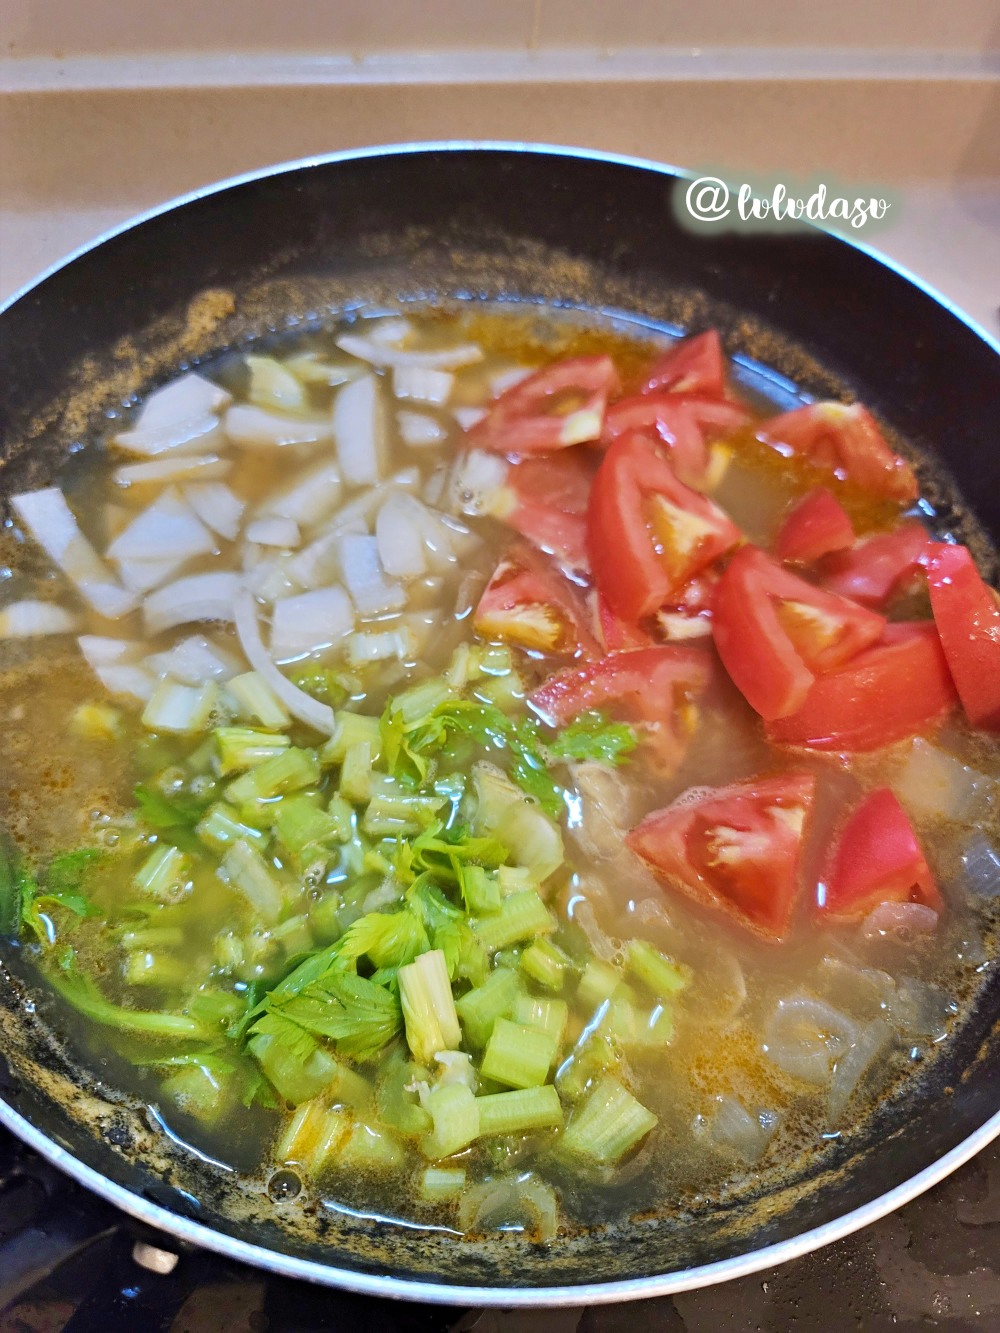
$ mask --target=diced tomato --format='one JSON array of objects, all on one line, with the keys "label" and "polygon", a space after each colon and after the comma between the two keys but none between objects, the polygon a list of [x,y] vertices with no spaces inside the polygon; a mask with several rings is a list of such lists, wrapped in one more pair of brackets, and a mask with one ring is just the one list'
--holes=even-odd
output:
[{"label": "diced tomato", "polygon": [[822,580],[824,588],[873,607],[882,607],[906,581],[913,578],[921,567],[921,557],[931,542],[925,527],[917,519],[902,523],[894,532],[875,535],[859,542],[851,549],[841,551],[829,557],[822,565]]},{"label": "diced tomato", "polygon": [[588,550],[595,583],[616,615],[635,622],[656,611],[681,591],[690,579],[740,542],[740,532],[724,512],[708,498],[684,485],[650,439],[635,433],[617,438],[608,448],[592,486],[588,514]]},{"label": "diced tomato", "polygon": [[711,329],[701,334],[686,338],[672,347],[654,363],[647,374],[641,392],[646,393],[668,390],[722,397],[725,391],[725,360],[718,331]]},{"label": "diced tomato", "polygon": [[737,403],[685,394],[660,392],[624,398],[608,407],[602,439],[608,442],[635,430],[662,440],[669,450],[670,461],[682,481],[695,487],[704,480],[708,464],[706,440],[730,432],[749,421],[748,411]]},{"label": "diced tomato", "polygon": [[640,623],[627,621],[615,615],[600,592],[594,592],[594,597],[597,637],[602,641],[607,652],[610,653],[655,646],[657,641]]},{"label": "diced tomato", "polygon": [[817,677],[800,709],[768,724],[768,736],[774,742],[822,750],[851,752],[872,750],[918,733],[944,715],[955,704],[955,691],[937,632],[930,622],[906,622],[887,625],[882,640],[836,670]]},{"label": "diced tomato", "polygon": [[804,704],[818,674],[836,669],[880,638],[885,627],[884,617],[818,588],[788,571],[758,548],[746,546],[736,553],[720,581],[715,600],[714,635],[717,650],[734,683],[754,709],[768,721],[792,715]]},{"label": "diced tomato", "polygon": [[818,488],[805,496],[794,506],[785,519],[779,531],[776,542],[776,553],[781,561],[811,563],[830,553],[843,550],[853,545],[855,536],[849,515],[827,488]]},{"label": "diced tomato", "polygon": [[614,363],[608,355],[582,357],[559,362],[530,375],[502,393],[491,406],[486,416],[468,432],[469,445],[515,456],[530,456],[600,439],[608,397],[618,390],[619,385]]},{"label": "diced tomato", "polygon": [[787,935],[799,887],[799,865],[806,823],[814,802],[815,778],[812,774],[791,773],[776,777],[761,777],[719,788],[687,791],[667,808],[648,815],[626,838],[627,844],[657,873],[696,901],[723,912],[765,940],[778,941]]},{"label": "diced tomato", "polygon": [[586,613],[580,591],[531,547],[523,543],[506,554],[498,565],[474,612],[473,627],[485,639],[497,640],[530,650],[558,656],[597,655],[600,650],[586,623]]},{"label": "diced tomato", "polygon": [[836,844],[825,875],[820,910],[824,916],[846,921],[860,921],[882,902],[918,902],[939,911],[942,905],[937,886],[909,820],[890,788],[881,788],[870,793],[850,816]]},{"label": "diced tomato", "polygon": [[836,402],[821,402],[799,408],[764,422],[758,431],[758,438],[775,447],[804,456],[816,466],[830,469],[838,478],[851,482],[876,497],[903,502],[916,500],[918,493],[917,482],[909,465],[892,451],[870,413],[860,404],[846,405]]},{"label": "diced tomato", "polygon": [[561,727],[586,710],[610,708],[617,715],[641,727],[663,765],[673,769],[681,758],[692,728],[691,708],[695,699],[704,691],[711,675],[710,658],[704,651],[687,647],[663,646],[616,652],[592,662],[556,673],[530,695],[530,704],[545,721]]},{"label": "diced tomato", "polygon": [[995,592],[983,581],[966,547],[940,543],[929,545],[927,552],[928,583],[932,609],[947,661],[965,712],[973,726],[1000,731],[1000,606]]},{"label": "diced tomato", "polygon": [[597,464],[590,451],[566,450],[554,455],[532,458],[510,465],[505,489],[509,490],[511,507],[499,516],[514,529],[573,569],[586,571],[589,567],[586,549],[586,514],[590,490]]}]

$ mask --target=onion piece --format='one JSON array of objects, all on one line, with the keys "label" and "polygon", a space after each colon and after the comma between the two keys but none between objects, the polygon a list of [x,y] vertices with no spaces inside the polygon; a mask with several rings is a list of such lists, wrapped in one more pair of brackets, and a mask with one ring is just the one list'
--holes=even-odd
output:
[{"label": "onion piece", "polygon": [[184,486],[183,491],[184,497],[202,522],[218,535],[229,541],[235,540],[238,535],[245,504],[227,485],[219,483],[206,483]]},{"label": "onion piece", "polygon": [[458,406],[453,409],[452,414],[463,431],[469,431],[487,416],[487,409],[470,406]]},{"label": "onion piece", "polygon": [[893,1031],[882,1018],[876,1018],[860,1031],[855,1042],[836,1062],[831,1083],[828,1101],[828,1112],[832,1123],[838,1121],[863,1077],[875,1060],[884,1054],[893,1040]]},{"label": "onion piece", "polygon": [[656,615],[656,621],[665,639],[672,642],[679,642],[691,639],[706,637],[712,635],[712,622],[708,616],[696,614],[690,615],[682,613],[659,611]]},{"label": "onion piece", "polygon": [[295,375],[298,380],[304,384],[319,384],[334,387],[344,383],[362,373],[358,365],[344,363],[337,365],[332,365],[320,359],[319,353],[309,352],[291,357],[284,362],[285,369]]},{"label": "onion piece", "polygon": [[501,1230],[524,1230],[535,1235],[541,1241],[551,1240],[558,1232],[557,1201],[553,1189],[528,1172],[514,1179],[485,1181],[464,1191],[459,1204],[459,1224],[463,1231],[477,1233]]},{"label": "onion piece", "polygon": [[199,686],[210,680],[225,682],[240,674],[243,666],[229,654],[199,633],[183,639],[166,651],[146,658],[144,665],[156,675],[167,675],[184,685]]},{"label": "onion piece", "polygon": [[425,413],[412,411],[400,410],[396,416],[398,430],[403,441],[407,446],[417,448],[436,446],[444,442],[447,437],[447,432],[443,425],[433,417]]},{"label": "onion piece", "polygon": [[143,646],[133,641],[94,635],[81,635],[77,641],[85,660],[95,671],[102,667],[136,662],[141,654]]},{"label": "onion piece", "polygon": [[142,666],[124,664],[97,667],[94,672],[111,695],[131,697],[145,704],[152,696],[156,687],[156,678]]},{"label": "onion piece", "polygon": [[501,518],[510,506],[511,498],[506,483],[509,466],[507,460],[496,454],[474,449],[462,451],[457,457],[448,482],[448,506],[453,512],[473,516],[496,513]]},{"label": "onion piece", "polygon": [[175,487],[170,487],[164,491],[115,538],[107,549],[107,556],[121,564],[128,561],[172,561],[177,564],[186,559],[216,552],[215,538]]},{"label": "onion piece", "polygon": [[805,1082],[820,1085],[829,1081],[834,1063],[858,1040],[858,1026],[846,1015],[821,1001],[800,993],[786,999],[781,999],[765,1025],[763,1050],[778,1067],[788,1074]]},{"label": "onion piece", "polygon": [[145,430],[168,429],[219,411],[231,403],[231,396],[227,391],[195,372],[189,372],[148,394],[136,420],[136,427]]},{"label": "onion piece", "polygon": [[412,630],[407,625],[403,624],[394,629],[379,631],[359,631],[349,635],[346,641],[346,651],[349,664],[358,667],[376,662],[397,659],[401,661],[413,660],[417,650]]},{"label": "onion piece", "polygon": [[401,316],[384,316],[365,323],[365,335],[373,342],[379,345],[390,346],[397,345],[413,333],[413,326],[409,320]]},{"label": "onion piece", "polygon": [[218,700],[218,687],[211,679],[197,688],[181,684],[167,677],[163,677],[158,681],[152,696],[147,703],[141,719],[144,726],[149,730],[181,735],[189,735],[205,730]]},{"label": "onion piece", "polygon": [[417,366],[398,366],[393,370],[392,383],[394,396],[399,399],[420,401],[435,405],[441,405],[446,403],[454,387],[455,375],[447,371]]},{"label": "onion piece", "polygon": [[301,537],[298,524],[292,519],[275,515],[256,519],[246,526],[245,535],[246,541],[260,545],[292,550],[300,545]]},{"label": "onion piece", "polygon": [[762,1157],[782,1118],[779,1112],[765,1110],[752,1114],[733,1096],[724,1094],[714,1097],[712,1109],[706,1117],[699,1116],[693,1128],[696,1135],[705,1138],[717,1149],[733,1152],[749,1165],[755,1164]]},{"label": "onion piece", "polygon": [[522,382],[537,372],[532,367],[515,366],[493,374],[488,380],[491,397],[498,398],[509,389]]},{"label": "onion piece", "polygon": [[986,775],[963,763],[955,756],[917,736],[911,743],[904,761],[894,776],[893,790],[909,813],[919,818],[941,818],[974,825],[989,812],[989,797],[996,784]]},{"label": "onion piece", "polygon": [[153,484],[188,480],[215,479],[227,475],[232,466],[232,461],[213,454],[197,454],[166,457],[140,463],[125,464],[114,470],[113,479],[119,485],[125,487],[142,484]]},{"label": "onion piece", "polygon": [[947,1033],[949,1016],[956,1011],[956,1005],[937,987],[913,977],[903,976],[898,979],[895,991],[886,1006],[887,1019],[900,1035],[907,1039],[925,1039],[933,1042],[942,1038]]},{"label": "onion piece", "polygon": [[49,557],[66,575],[93,609],[107,618],[116,619],[135,609],[138,599],[119,584],[82,532],[61,491],[53,487],[11,497],[11,504],[23,524]]},{"label": "onion piece", "polygon": [[328,648],[355,628],[355,619],[351,599],[339,585],[281,598],[274,605],[270,643],[270,654],[278,661],[287,660]]},{"label": "onion piece", "polygon": [[328,518],[335,510],[341,494],[341,478],[339,469],[335,463],[327,461],[298,475],[291,485],[266,499],[257,509],[261,516],[276,516],[293,520],[302,527],[312,527]]},{"label": "onion piece", "polygon": [[431,369],[452,370],[479,362],[484,358],[481,347],[470,344],[432,351],[404,350],[372,337],[365,337],[347,334],[337,338],[337,345],[345,352],[378,367],[401,367],[406,366]]},{"label": "onion piece", "polygon": [[369,535],[348,534],[340,538],[339,557],[343,579],[355,607],[362,617],[373,617],[402,609],[406,602],[406,593],[402,585],[394,580],[387,579],[379,557],[377,539]]},{"label": "onion piece", "polygon": [[863,938],[870,940],[891,936],[901,941],[932,932],[937,928],[939,918],[937,911],[924,904],[909,902],[881,902],[871,911],[861,924],[860,931]]},{"label": "onion piece", "polygon": [[424,508],[416,498],[400,491],[389,496],[380,509],[376,520],[375,533],[378,555],[384,571],[392,577],[411,578],[424,574],[427,569],[427,560],[418,512]]},{"label": "onion piece", "polygon": [[299,412],[306,406],[306,398],[302,384],[286,367],[272,357],[248,355],[244,358],[250,371],[249,401],[257,406],[281,412],[286,411]]},{"label": "onion piece", "polygon": [[257,607],[252,595],[246,588],[238,587],[234,596],[234,611],[237,634],[242,648],[253,670],[261,676],[292,715],[321,733],[331,735],[334,728],[334,713],[332,708],[302,691],[280,672],[265,648],[259,627]]},{"label": "onion piece", "polygon": [[163,426],[151,428],[138,427],[119,433],[112,438],[112,444],[117,448],[129,453],[150,459],[154,459],[166,454],[190,455],[217,452],[225,442],[218,418],[213,414],[205,414],[198,417]]},{"label": "onion piece", "polygon": [[136,593],[145,594],[160,586],[176,575],[186,562],[187,556],[180,559],[136,560],[124,562],[119,567],[122,581],[127,588]]},{"label": "onion piece", "polygon": [[385,449],[385,431],[384,412],[379,388],[375,376],[365,375],[349,383],[339,390],[334,400],[331,424],[331,431],[337,447],[339,461],[345,480],[352,485],[373,485],[379,481],[382,469],[382,459]]},{"label": "onion piece", "polygon": [[273,603],[301,591],[300,586],[290,578],[287,572],[288,561],[285,557],[257,559],[251,562],[250,558],[251,552],[260,552],[261,548],[247,547],[245,563],[244,584],[259,600],[269,603]]},{"label": "onion piece", "polygon": [[234,599],[239,588],[239,577],[233,572],[208,572],[188,576],[157,590],[145,599],[143,611],[147,633],[155,634],[179,624],[212,620],[231,622],[234,618]]},{"label": "onion piece", "polygon": [[71,633],[77,627],[78,619],[73,613],[59,605],[34,599],[26,599],[9,604],[0,611],[0,639],[15,639]]},{"label": "onion piece", "polygon": [[251,405],[240,405],[229,408],[223,420],[223,427],[228,438],[241,447],[258,448],[278,448],[295,445],[326,442],[332,438],[331,423],[326,419],[285,416]]},{"label": "onion piece", "polygon": [[1000,896],[1000,851],[981,833],[976,833],[967,842],[960,856],[963,884],[967,892],[980,899],[990,899]]}]

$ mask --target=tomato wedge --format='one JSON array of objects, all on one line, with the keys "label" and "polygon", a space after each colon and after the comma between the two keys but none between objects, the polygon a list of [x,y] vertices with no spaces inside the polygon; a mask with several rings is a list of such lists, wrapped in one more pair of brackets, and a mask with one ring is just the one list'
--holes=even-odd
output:
[{"label": "tomato wedge", "polygon": [[816,466],[830,469],[838,478],[852,483],[875,497],[911,503],[919,495],[916,479],[908,464],[892,451],[870,413],[860,404],[847,405],[837,402],[821,402],[799,408],[764,422],[758,430],[758,438],[776,448],[804,456]]},{"label": "tomato wedge", "polygon": [[522,544],[507,553],[499,563],[481,597],[473,617],[473,627],[483,638],[497,640],[529,650],[559,656],[600,653],[599,647],[586,622],[586,612],[579,590],[529,546]]},{"label": "tomato wedge", "polygon": [[596,464],[590,451],[567,450],[557,454],[528,459],[509,466],[505,488],[509,493],[511,507],[497,516],[536,545],[573,569],[586,572],[589,568],[586,546],[586,512]]},{"label": "tomato wedge", "polygon": [[781,561],[811,563],[830,553],[846,549],[854,544],[855,534],[849,516],[830,491],[825,488],[819,488],[810,492],[799,501],[786,516],[776,539],[776,553]]},{"label": "tomato wedge", "polygon": [[619,390],[619,382],[613,361],[609,356],[600,355],[565,360],[538,371],[509,388],[496,399],[486,416],[468,432],[469,445],[515,456],[537,455],[600,439],[608,397]]},{"label": "tomato wedge", "polygon": [[921,558],[931,543],[928,532],[918,520],[909,520],[892,532],[875,535],[829,557],[822,565],[822,580],[824,588],[873,607],[883,607],[905,582],[915,576],[921,567]]},{"label": "tomato wedge", "polygon": [[714,634],[716,647],[731,678],[752,707],[768,721],[794,714],[805,702],[818,674],[837,668],[880,638],[885,627],[884,617],[816,587],[787,570],[758,548],[746,546],[736,553],[720,581],[715,598]]},{"label": "tomato wedge", "polygon": [[641,392],[648,393],[666,390],[702,394],[721,398],[725,391],[725,360],[718,331],[711,329],[701,334],[688,337],[673,346],[653,364],[646,376]]},{"label": "tomato wedge", "polygon": [[905,622],[887,625],[882,640],[836,670],[817,677],[798,711],[769,723],[768,736],[773,742],[822,750],[851,752],[872,750],[918,733],[947,712],[955,702],[955,691],[938,635],[932,622]]},{"label": "tomato wedge", "polygon": [[602,641],[607,652],[611,653],[655,646],[657,641],[640,623],[627,621],[615,615],[599,592],[594,592],[594,608],[598,640]]},{"label": "tomato wedge", "polygon": [[638,431],[663,441],[669,450],[670,462],[683,482],[694,487],[704,480],[709,460],[706,440],[735,430],[749,420],[749,412],[739,404],[723,400],[678,393],[658,392],[624,398],[609,406],[605,418],[603,440],[609,442],[630,431]]},{"label": "tomato wedge", "polygon": [[927,547],[927,573],[932,609],[947,661],[965,712],[973,726],[1000,731],[1000,608],[995,592],[982,580],[967,547],[934,543]]},{"label": "tomato wedge", "polygon": [[690,647],[658,646],[614,653],[584,665],[558,672],[532,693],[529,701],[537,713],[551,725],[563,726],[584,711],[607,708],[641,728],[663,766],[674,767],[682,758],[692,727],[691,706],[708,685],[711,669],[707,653]]},{"label": "tomato wedge", "polygon": [[627,621],[637,621],[652,613],[678,594],[689,580],[737,544],[741,538],[739,530],[717,504],[681,483],[652,440],[633,432],[618,438],[609,446],[593,483],[588,510],[588,549],[595,582],[613,612]]},{"label": "tomato wedge", "polygon": [[715,789],[691,789],[666,808],[649,815],[625,837],[628,845],[655,872],[699,903],[721,911],[764,940],[780,941],[788,932],[799,886],[799,865],[806,823],[815,797],[815,776],[804,773],[791,773],[776,777],[761,777]]},{"label": "tomato wedge", "polygon": [[824,916],[843,921],[861,921],[881,902],[918,902],[940,912],[942,904],[937,886],[909,820],[890,788],[881,788],[870,793],[850,816],[835,846],[821,889],[820,911]]}]

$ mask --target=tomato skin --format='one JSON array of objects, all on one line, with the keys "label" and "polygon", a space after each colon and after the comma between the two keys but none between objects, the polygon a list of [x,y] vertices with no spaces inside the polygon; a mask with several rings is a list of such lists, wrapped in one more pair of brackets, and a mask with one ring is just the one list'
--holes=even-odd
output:
[{"label": "tomato skin", "polygon": [[708,465],[707,436],[715,436],[735,430],[749,420],[749,413],[738,403],[671,392],[647,393],[621,399],[609,407],[606,413],[602,438],[607,444],[630,431],[638,431],[663,441],[669,450],[670,461],[682,482],[695,487],[704,480]]},{"label": "tomato skin", "polygon": [[688,337],[673,346],[652,365],[645,378],[641,392],[647,393],[671,390],[679,392],[703,394],[721,398],[725,391],[725,360],[719,335],[715,329],[710,329],[701,334]]},{"label": "tomato skin", "polygon": [[[656,611],[682,590],[686,583],[739,542],[740,532],[724,512],[709,499],[681,483],[652,440],[633,432],[611,442],[592,485],[587,519],[589,560],[597,587],[615,615],[633,623]],[[669,532],[659,538],[667,554],[658,553],[646,515],[649,501],[661,502]],[[693,540],[685,530],[685,524],[698,530]]]},{"label": "tomato skin", "polygon": [[870,793],[850,815],[833,850],[825,876],[825,893],[818,912],[824,917],[846,922],[861,921],[881,902],[918,902],[940,912],[942,904],[937,886],[909,820],[890,788],[881,788]]},{"label": "tomato skin", "polygon": [[660,876],[699,903],[722,912],[759,937],[777,943],[787,935],[799,889],[799,864],[804,835],[815,797],[815,776],[807,773],[792,773],[774,777],[761,777],[715,789],[686,792],[671,805],[646,817],[626,838],[627,845]]},{"label": "tomato skin", "polygon": [[509,466],[505,488],[511,492],[510,509],[498,516],[533,543],[573,569],[585,572],[589,570],[586,542],[586,514],[591,485],[597,467],[589,451],[573,449],[546,456],[531,458]]},{"label": "tomato skin", "polygon": [[873,536],[858,543],[852,548],[830,556],[822,565],[822,584],[829,590],[876,608],[884,606],[903,583],[917,573],[921,566],[921,559],[931,542],[928,532],[918,520],[909,520],[892,532]]},{"label": "tomato skin", "polygon": [[799,501],[786,516],[776,539],[776,553],[781,561],[811,563],[830,553],[843,550],[853,545],[855,536],[851,521],[847,513],[828,489],[819,488],[810,492]]},{"label": "tomato skin", "polygon": [[847,405],[836,402],[819,402],[795,409],[764,422],[758,429],[758,438],[774,447],[787,449],[806,457],[817,466],[826,468],[876,497],[908,503],[918,498],[918,488],[915,476],[907,463],[892,451],[870,413],[859,404]]},{"label": "tomato skin", "polygon": [[[819,673],[833,670],[879,639],[886,625],[883,617],[813,586],[778,564],[758,548],[747,546],[738,551],[722,576],[716,593],[713,628],[716,648],[732,680],[750,704],[764,719],[771,721],[792,715],[804,705]],[[781,617],[778,604],[794,604],[822,617],[833,637],[813,648],[795,639]]]},{"label": "tomato skin", "polygon": [[[614,363],[608,355],[571,358],[539,370],[505,391],[493,403],[486,416],[469,431],[467,437],[470,446],[516,456],[528,456],[546,453],[600,438],[608,397],[619,390],[619,382]],[[549,409],[565,394],[581,398],[580,404],[564,415]]]},{"label": "tomato skin", "polygon": [[657,640],[638,623],[629,622],[616,616],[600,593],[595,591],[595,615],[598,639],[602,641],[607,652],[611,653],[656,646]]},{"label": "tomato skin", "polygon": [[973,726],[1000,731],[1000,607],[992,590],[982,579],[967,548],[949,544],[935,543],[928,546],[926,564],[932,610],[947,661],[965,712]]},{"label": "tomato skin", "polygon": [[580,591],[530,546],[522,543],[516,546],[501,559],[474,612],[473,627],[482,637],[557,656],[599,655],[600,649],[587,624],[586,612]]},{"label": "tomato skin", "polygon": [[838,669],[817,677],[801,707],[794,713],[770,722],[766,731],[771,742],[828,751],[859,752],[873,750],[917,733],[944,715],[955,703],[955,690],[936,629],[930,622],[904,622],[887,625],[882,640]]}]

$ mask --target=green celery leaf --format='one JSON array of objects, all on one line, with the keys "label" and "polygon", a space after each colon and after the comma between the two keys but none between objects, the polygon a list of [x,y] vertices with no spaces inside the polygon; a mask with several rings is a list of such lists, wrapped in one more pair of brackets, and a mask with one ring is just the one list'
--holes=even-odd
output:
[{"label": "green celery leaf", "polygon": [[547,748],[556,758],[574,760],[591,760],[617,765],[637,747],[638,739],[633,728],[624,723],[609,721],[604,714],[598,711],[588,711],[581,714],[558,734]]},{"label": "green celery leaf", "polygon": [[[282,1016],[314,1036],[324,1037],[334,1041],[341,1053],[362,1060],[372,1057],[402,1030],[402,1013],[398,998],[386,989],[369,980],[341,970],[332,970],[291,998],[275,1003],[273,996],[268,998],[269,1017],[276,1007]],[[261,1030],[258,1024],[253,1031]]]},{"label": "green celery leaf", "polygon": [[431,946],[422,921],[413,911],[405,909],[397,912],[371,912],[353,922],[334,947],[339,958],[356,960],[365,954],[376,968],[396,968],[407,964]]}]

